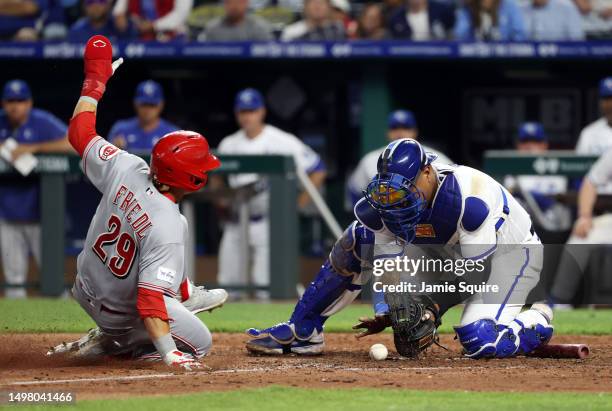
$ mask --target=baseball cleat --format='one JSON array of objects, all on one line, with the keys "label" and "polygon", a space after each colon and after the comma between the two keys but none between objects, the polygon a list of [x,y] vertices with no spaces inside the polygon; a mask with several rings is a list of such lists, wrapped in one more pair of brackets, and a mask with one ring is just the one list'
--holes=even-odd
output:
[{"label": "baseball cleat", "polygon": [[190,297],[182,303],[191,313],[196,314],[205,311],[212,312],[214,309],[219,308],[228,300],[228,293],[223,289],[213,289],[209,290],[202,286],[193,286]]},{"label": "baseball cleat", "polygon": [[323,334],[319,334],[314,338],[308,341],[294,340],[293,342],[286,344],[279,343],[270,337],[267,337],[251,340],[246,343],[246,348],[251,354],[266,355],[284,355],[288,354],[307,355],[319,355],[323,353],[325,346],[323,336]]},{"label": "baseball cleat", "polygon": [[83,358],[94,357],[103,354],[105,351],[102,345],[102,341],[106,337],[98,327],[90,330],[87,334],[76,341],[67,343],[65,342],[49,349],[46,355],[49,356],[60,354],[70,354],[71,356]]}]

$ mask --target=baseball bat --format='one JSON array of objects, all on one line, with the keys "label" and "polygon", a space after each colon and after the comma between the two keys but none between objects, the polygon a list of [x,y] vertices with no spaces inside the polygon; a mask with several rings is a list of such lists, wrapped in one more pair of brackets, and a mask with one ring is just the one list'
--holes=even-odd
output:
[{"label": "baseball bat", "polygon": [[541,358],[564,358],[585,359],[590,353],[590,348],[585,344],[546,344],[530,353],[527,356]]}]

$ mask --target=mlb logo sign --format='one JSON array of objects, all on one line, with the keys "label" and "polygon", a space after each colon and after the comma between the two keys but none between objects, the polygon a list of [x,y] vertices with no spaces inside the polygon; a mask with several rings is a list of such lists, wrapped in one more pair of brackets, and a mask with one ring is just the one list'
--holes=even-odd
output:
[{"label": "mlb logo sign", "polygon": [[111,144],[106,144],[100,148],[99,153],[100,160],[107,161],[116,155],[120,150],[120,149],[115,146]]}]

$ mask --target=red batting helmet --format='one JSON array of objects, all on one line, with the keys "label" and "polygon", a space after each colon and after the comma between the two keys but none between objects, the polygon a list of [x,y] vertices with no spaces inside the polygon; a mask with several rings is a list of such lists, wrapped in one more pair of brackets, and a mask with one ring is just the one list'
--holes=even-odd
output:
[{"label": "red batting helmet", "polygon": [[191,131],[180,130],[166,134],[155,145],[152,150],[150,169],[154,179],[160,183],[170,186],[184,189],[190,191],[197,191],[206,185],[208,171],[218,168],[221,163],[217,157],[211,154],[207,140],[201,134]]}]

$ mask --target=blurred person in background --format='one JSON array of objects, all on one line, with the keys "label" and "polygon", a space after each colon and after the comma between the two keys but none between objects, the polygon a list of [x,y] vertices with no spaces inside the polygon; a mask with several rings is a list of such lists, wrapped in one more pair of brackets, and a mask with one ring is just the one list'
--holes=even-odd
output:
[{"label": "blurred person in background", "polygon": [[273,40],[272,27],[263,19],[248,12],[249,0],[224,0],[223,3],[225,15],[211,21],[206,30],[198,38],[198,40],[215,41],[266,41]]},{"label": "blurred person in background", "polygon": [[346,37],[345,29],[343,24],[333,19],[330,0],[306,0],[304,4],[304,16],[303,20],[298,21],[287,26],[283,29],[280,40],[285,41],[333,41],[344,40]]},{"label": "blurred person in background", "polygon": [[563,254],[551,292],[551,300],[557,308],[571,308],[570,304],[578,288],[591,253],[591,248],[582,246],[574,247],[576,245],[606,243],[612,243],[612,214],[608,213],[594,218],[594,207],[598,194],[612,195],[612,179],[609,174],[612,148],[612,77],[605,77],[599,83],[599,105],[602,117],[584,128],[581,133],[576,148],[576,154],[601,156],[599,160],[593,165],[589,173],[582,181],[578,197],[577,218],[574,224],[572,234],[567,242],[567,252]]},{"label": "blurred person in background", "polygon": [[[238,220],[238,204],[228,204],[230,217],[225,223],[219,250],[219,262],[218,283],[228,285],[246,284],[250,271],[253,284],[257,286],[269,286],[270,278],[269,260],[270,256],[269,243],[269,194],[266,181],[256,174],[230,174],[228,179],[230,187],[234,189],[254,184],[258,186],[257,192],[248,202],[249,219],[247,248],[250,255],[243,255],[240,251],[242,242],[246,240]],[[238,93],[235,100],[234,110],[240,130],[224,138],[219,145],[218,154],[245,155],[269,155],[274,154],[289,155],[293,157],[296,165],[307,173],[314,186],[318,188],[323,185],[326,175],[325,166],[317,153],[295,136],[265,123],[266,110],[263,97],[260,92],[254,89],[245,89]],[[303,191],[298,197],[298,209],[304,209],[310,202],[310,197]],[[268,299],[270,294],[266,291],[257,291],[255,296],[260,299]]]},{"label": "blurred person in background", "polygon": [[344,28],[346,33],[353,33],[356,29],[356,22],[352,19],[351,14],[351,5],[348,0],[330,0],[331,4],[332,11],[331,12],[332,16],[332,20],[338,21],[342,24]]},{"label": "blurred person in background", "polygon": [[450,4],[434,0],[406,0],[403,7],[396,11],[394,15],[390,17],[388,24],[389,31],[394,39],[407,39],[415,41],[422,41],[443,40],[451,38],[453,28],[455,23],[455,12],[454,7]]},{"label": "blurred person in background", "polygon": [[526,40],[526,30],[521,10],[514,0],[468,0],[465,6],[461,8],[457,11],[457,19],[454,31],[456,40],[465,41],[521,41]]},{"label": "blurred person in background", "polygon": [[[571,226],[571,217],[570,210],[555,200],[553,196],[567,192],[568,177],[557,175],[520,175],[518,176],[506,176],[504,180],[504,186],[529,210],[535,222],[550,231],[565,231]],[[543,153],[549,150],[549,141],[542,124],[537,122],[525,122],[519,126],[516,150],[520,152],[534,154]],[[533,209],[537,206],[538,210]]]},{"label": "blurred person in background", "polygon": [[252,12],[271,7],[277,7],[288,10],[296,15],[301,14],[303,10],[304,4],[303,0],[250,0],[249,4],[249,8]]},{"label": "blurred person in background", "polygon": [[131,118],[117,121],[112,127],[108,135],[108,140],[118,147],[132,153],[137,153],[141,152],[146,153],[150,152],[154,145],[165,135],[180,128],[160,117],[164,107],[164,95],[163,90],[160,84],[152,80],[142,81],[137,87],[134,99],[134,108],[137,116]]},{"label": "blurred person in background", "polygon": [[49,7],[48,0],[0,0],[0,40],[34,41],[38,39],[39,35],[36,27],[39,20]]},{"label": "blurred person in background", "polygon": [[558,41],[571,40],[575,41],[584,40],[585,36],[579,11],[574,3],[568,0],[531,0],[524,4],[522,9],[525,21],[528,39],[539,41]]},{"label": "blurred person in background", "polygon": [[584,30],[587,37],[591,39],[601,39],[612,38],[612,0],[574,0],[577,7],[581,15]]},{"label": "blurred person in background", "polygon": [[594,155],[598,156],[602,154],[607,150],[612,147],[612,77],[608,77],[601,80],[599,84],[599,107],[602,115],[599,119],[588,125],[581,131],[576,147],[577,154],[586,155]]},{"label": "blurred person in background", "polygon": [[[5,282],[10,287],[5,290],[6,298],[26,298],[25,284],[29,263],[29,256],[32,255],[40,268],[40,255],[41,251],[40,236],[39,183],[35,180],[18,178],[12,182],[0,184],[0,249]],[[21,80],[11,80],[4,85],[2,96],[2,109],[0,113],[0,145],[12,137],[18,144],[12,153],[13,160],[26,153],[73,152],[66,135],[67,129],[66,125],[49,112],[33,107],[32,95],[28,84]]]},{"label": "blurred person in background", "polygon": [[[408,138],[416,140],[420,140],[419,132],[414,114],[408,110],[396,110],[389,114],[388,121],[387,138],[388,142],[382,147],[366,154],[360,161],[357,167],[350,176],[348,182],[348,190],[353,205],[363,197],[363,193],[373,176],[377,174],[377,165],[378,159],[386,146],[389,142],[404,138]],[[439,151],[422,144],[422,147],[428,152],[437,156],[435,161],[445,164],[453,164],[452,160]]]},{"label": "blurred person in background", "polygon": [[184,38],[187,31],[187,19],[193,7],[193,0],[117,0],[112,12],[116,26],[120,31],[125,32],[130,29],[130,19],[135,26],[141,40],[151,40],[166,41]]},{"label": "blurred person in background", "polygon": [[103,35],[114,41],[119,38],[128,38],[135,37],[136,34],[133,26],[128,22],[127,30],[121,31],[115,26],[115,20],[111,17],[112,0],[83,0],[84,16],[74,23],[70,28],[68,36],[69,41],[86,43],[89,38],[96,34]]},{"label": "blurred person in background", "polygon": [[552,288],[550,298],[556,309],[565,309],[572,308],[571,303],[577,292],[587,267],[590,255],[594,248],[586,246],[592,244],[612,244],[612,213],[608,212],[598,216],[594,216],[598,194],[610,194],[609,188],[612,184],[612,149],[608,149],[593,165],[583,180],[578,196],[578,215],[573,227],[572,234],[567,243],[566,252],[562,256]]},{"label": "blurred person in background", "polygon": [[404,0],[383,0],[382,4],[381,4],[383,9],[383,13],[385,17],[385,22],[388,23],[391,17],[395,15],[404,5]]},{"label": "blurred person in background", "polygon": [[389,36],[386,26],[383,8],[379,3],[368,3],[363,9],[358,19],[356,31],[350,37],[354,39],[365,40],[380,40],[387,39]]}]

